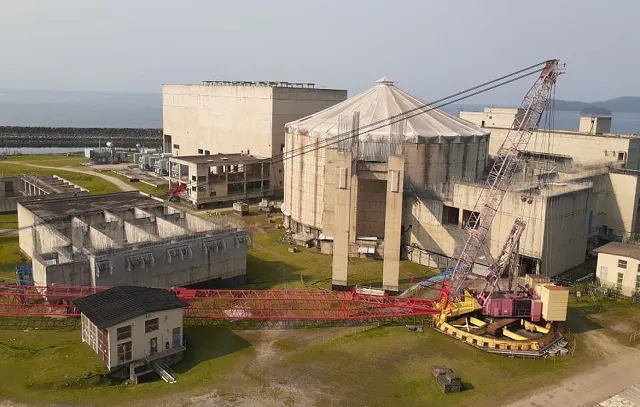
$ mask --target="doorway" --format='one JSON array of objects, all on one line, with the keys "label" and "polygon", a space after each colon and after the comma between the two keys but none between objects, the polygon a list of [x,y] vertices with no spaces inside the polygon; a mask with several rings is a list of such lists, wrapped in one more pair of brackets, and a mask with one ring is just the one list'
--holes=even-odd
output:
[{"label": "doorway", "polygon": [[156,353],[157,353],[157,337],[155,337],[150,339],[150,354],[153,355]]},{"label": "doorway", "polygon": [[536,274],[536,272],[539,272],[539,264],[538,260],[530,257],[522,256],[521,254],[520,259],[519,270],[518,274],[521,276],[528,274]]}]

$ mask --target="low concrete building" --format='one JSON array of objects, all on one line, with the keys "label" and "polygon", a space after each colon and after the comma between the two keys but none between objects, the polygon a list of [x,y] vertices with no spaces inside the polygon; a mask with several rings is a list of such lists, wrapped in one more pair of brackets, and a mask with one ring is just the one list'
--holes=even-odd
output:
[{"label": "low concrete building", "polygon": [[185,190],[178,196],[196,207],[210,204],[229,203],[237,200],[258,199],[269,196],[274,194],[270,159],[259,159],[247,153],[239,153],[237,154],[223,154],[170,157],[170,189],[184,184]]},{"label": "low concrete building", "polygon": [[196,284],[228,285],[246,282],[246,254],[250,239],[246,231],[236,228],[221,218],[213,223],[166,205],[160,200],[135,192],[121,193],[18,203],[19,242],[21,250],[32,259],[33,279],[36,286],[57,285],[100,286],[133,285],[163,288]]},{"label": "low concrete building", "polygon": [[630,297],[640,291],[640,245],[626,244],[615,242],[611,242],[594,250],[598,253],[596,276],[599,280],[601,285],[616,290],[622,294]]},{"label": "low concrete building", "polygon": [[183,307],[189,305],[167,290],[153,288],[126,286],[118,286],[75,300],[74,303],[81,313],[82,341],[88,344],[98,355],[112,374],[124,371],[136,384],[139,377],[154,371],[162,375],[168,371],[165,367],[181,360],[185,347],[183,343]]},{"label": "low concrete building", "polygon": [[73,197],[89,195],[88,190],[70,182],[63,178],[55,175],[51,176],[39,176],[23,175],[25,176],[7,177],[0,178],[0,213],[16,212],[18,203],[32,200],[53,199],[68,197]]}]

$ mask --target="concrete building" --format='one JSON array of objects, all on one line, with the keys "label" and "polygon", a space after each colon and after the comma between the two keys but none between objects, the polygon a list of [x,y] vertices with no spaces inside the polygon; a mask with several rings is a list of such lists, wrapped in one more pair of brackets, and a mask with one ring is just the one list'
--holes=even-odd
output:
[{"label": "concrete building", "polygon": [[[545,157],[566,165],[622,164],[626,169],[640,170],[640,137],[633,135],[626,135],[610,134],[611,124],[611,117],[593,116],[585,116],[580,118],[580,127],[578,131],[538,130],[533,134],[523,156],[539,157]],[[488,151],[490,155],[495,155],[503,143],[516,116],[518,109],[495,108],[485,108],[483,112],[475,112],[461,111],[459,117],[482,127],[491,134]]]},{"label": "concrete building", "polygon": [[596,249],[598,255],[596,275],[602,286],[614,289],[626,296],[632,296],[640,291],[640,246],[631,244],[625,244],[616,242],[612,242]]},{"label": "concrete building", "polygon": [[[244,82],[206,81],[201,84],[187,85],[164,85],[162,89],[163,97],[163,115],[164,151],[175,156],[189,156],[201,154],[236,153],[247,151],[256,156],[266,158],[281,154],[284,147],[284,127],[286,123],[319,111],[346,99],[347,94],[346,90],[318,89],[312,84],[277,82]],[[283,185],[282,168],[281,164],[274,167],[273,180],[274,188],[281,190]]]},{"label": "concrete building", "polygon": [[[567,183],[576,183],[589,182],[593,184],[593,207],[589,217],[589,249],[594,248],[608,241],[628,242],[640,240],[640,226],[638,216],[640,201],[639,179],[640,175],[640,136],[610,134],[612,119],[608,116],[597,116],[589,115],[581,117],[578,131],[552,131],[540,130],[534,133],[525,152],[521,155],[525,163],[522,174],[522,179],[539,177],[541,179]],[[505,138],[519,109],[485,108],[483,112],[460,112],[460,117],[482,126],[490,132],[489,154],[495,154]]]},{"label": "concrete building", "polygon": [[326,110],[287,124],[285,151],[293,151],[300,148],[319,144],[331,137],[359,128],[371,130],[361,132],[357,138],[301,155],[285,161],[285,201],[283,207],[285,223],[295,233],[302,233],[316,237],[325,253],[334,253],[333,282],[335,288],[347,286],[348,256],[369,255],[384,257],[383,285],[386,290],[398,291],[398,271],[403,223],[403,193],[409,188],[420,190],[431,190],[456,181],[476,182],[482,180],[487,162],[488,133],[472,124],[435,109],[414,116],[399,125],[382,127],[372,125],[391,116],[423,106],[424,102],[399,89],[392,80],[386,77],[377,81],[374,87]]},{"label": "concrete building", "polygon": [[179,195],[180,199],[188,202],[197,207],[209,204],[227,203],[240,200],[258,199],[275,194],[271,180],[271,160],[258,158],[248,154],[242,153],[238,154],[224,154],[170,157],[170,165],[169,184],[170,188],[181,185],[185,186],[185,190]]},{"label": "concrete building", "polygon": [[82,340],[94,350],[112,373],[124,370],[136,384],[139,377],[155,371],[161,374],[167,371],[164,367],[180,360],[185,350],[183,343],[183,307],[189,305],[170,292],[161,289],[127,286],[118,286],[73,301],[81,313]]},{"label": "concrete building", "polygon": [[162,288],[198,284],[220,285],[246,282],[246,253],[250,238],[245,230],[240,230],[221,220],[216,224],[165,205],[161,201],[136,192],[121,193],[20,203],[18,207],[19,241],[21,251],[31,258],[34,284],[39,286],[50,285],[104,286],[133,285]]},{"label": "concrete building", "polygon": [[37,176],[23,175],[25,176],[7,177],[0,178],[0,213],[16,212],[18,203],[34,200],[55,199],[66,197],[71,197],[84,196],[89,194],[88,190],[72,183],[58,176]]}]

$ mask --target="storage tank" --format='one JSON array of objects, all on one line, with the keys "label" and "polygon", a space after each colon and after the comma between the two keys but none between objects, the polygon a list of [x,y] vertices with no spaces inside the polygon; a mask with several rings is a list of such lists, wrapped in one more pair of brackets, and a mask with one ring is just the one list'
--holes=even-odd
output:
[{"label": "storage tank", "polygon": [[[405,162],[405,191],[408,185],[419,190],[434,188],[453,181],[477,182],[482,178],[487,161],[489,134],[473,124],[438,109],[425,108],[423,112],[410,117],[405,121],[403,134]],[[377,80],[373,87],[334,106],[286,125],[285,151],[290,152],[306,146],[311,146],[351,129],[351,119],[357,111],[359,115],[359,129],[395,115],[413,110],[425,105],[423,101],[403,91],[388,76]],[[323,218],[325,195],[325,166],[326,148],[310,148],[311,152],[285,160],[284,203],[285,222],[296,232],[301,229],[319,235],[323,228]],[[364,132],[358,136],[357,154],[359,163],[385,163],[389,153],[390,125]],[[381,182],[358,181],[358,210],[369,211],[367,218],[384,218],[384,204],[386,185]],[[380,234],[380,225],[371,228],[377,231],[368,235]]]}]

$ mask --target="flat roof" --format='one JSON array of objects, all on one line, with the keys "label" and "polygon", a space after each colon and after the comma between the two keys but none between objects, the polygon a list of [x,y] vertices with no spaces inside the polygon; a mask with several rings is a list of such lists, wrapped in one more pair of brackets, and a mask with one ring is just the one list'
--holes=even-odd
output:
[{"label": "flat roof", "polygon": [[595,249],[595,252],[600,253],[615,255],[632,258],[640,261],[640,245],[628,244],[616,242],[611,242]]},{"label": "flat roof", "polygon": [[124,207],[134,207],[156,206],[164,203],[155,199],[142,194],[136,191],[97,195],[89,195],[78,197],[72,197],[55,199],[37,200],[18,203],[39,217],[74,215],[93,211],[110,210],[120,210]]},{"label": "flat roof", "polygon": [[227,154],[217,153],[219,154],[202,155],[184,156],[170,157],[170,161],[181,161],[196,164],[212,164],[239,163],[254,162],[268,160],[267,158],[261,158],[251,155],[237,153]]}]

